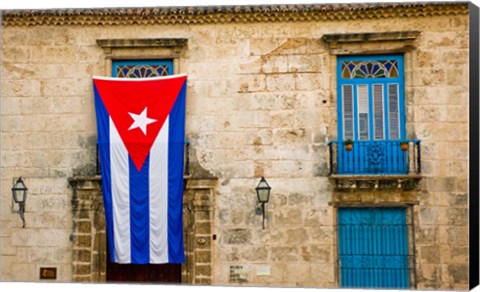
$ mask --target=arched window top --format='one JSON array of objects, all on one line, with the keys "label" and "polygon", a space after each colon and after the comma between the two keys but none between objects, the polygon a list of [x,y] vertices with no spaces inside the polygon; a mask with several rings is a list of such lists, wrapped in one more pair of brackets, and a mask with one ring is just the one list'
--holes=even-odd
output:
[{"label": "arched window top", "polygon": [[343,79],[370,78],[397,78],[399,74],[398,71],[398,60],[387,60],[383,61],[371,60],[366,61],[343,61],[341,65],[342,75]]}]

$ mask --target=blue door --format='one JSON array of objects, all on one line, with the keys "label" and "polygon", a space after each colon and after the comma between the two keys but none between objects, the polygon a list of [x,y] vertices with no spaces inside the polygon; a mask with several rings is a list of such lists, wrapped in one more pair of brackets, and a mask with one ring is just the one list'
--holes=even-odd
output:
[{"label": "blue door", "polygon": [[340,278],[340,288],[355,288],[406,289],[410,288],[409,273],[408,237],[406,214],[406,208],[363,208],[350,207],[338,209],[338,247]]},{"label": "blue door", "polygon": [[340,142],[348,140],[354,141],[353,151],[347,151],[339,145],[338,150],[338,170],[340,174],[405,174],[407,170],[407,154],[400,149],[400,143],[405,137],[404,74],[403,55],[376,55],[374,56],[352,56],[338,57],[337,64],[338,128],[338,136]]}]

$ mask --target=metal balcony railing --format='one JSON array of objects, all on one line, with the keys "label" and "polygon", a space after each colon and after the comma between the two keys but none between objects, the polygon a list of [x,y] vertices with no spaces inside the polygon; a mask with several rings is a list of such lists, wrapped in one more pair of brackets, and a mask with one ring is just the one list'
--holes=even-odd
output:
[{"label": "metal balcony railing", "polygon": [[[400,175],[421,174],[421,140],[385,140],[365,141],[353,140],[351,151],[346,149],[345,141],[333,141],[329,142],[330,175]],[[402,150],[402,144],[406,144],[408,148]]]}]

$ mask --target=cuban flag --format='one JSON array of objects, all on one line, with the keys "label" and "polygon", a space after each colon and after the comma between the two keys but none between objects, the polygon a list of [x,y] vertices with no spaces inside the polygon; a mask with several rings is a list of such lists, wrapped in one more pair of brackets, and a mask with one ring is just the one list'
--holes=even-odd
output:
[{"label": "cuban flag", "polygon": [[136,79],[93,77],[93,83],[97,121],[98,139],[102,179],[102,188],[106,218],[108,245],[112,262],[120,263],[143,264],[179,263],[185,262],[183,238],[182,210],[185,126],[186,75],[173,75],[165,77]]}]

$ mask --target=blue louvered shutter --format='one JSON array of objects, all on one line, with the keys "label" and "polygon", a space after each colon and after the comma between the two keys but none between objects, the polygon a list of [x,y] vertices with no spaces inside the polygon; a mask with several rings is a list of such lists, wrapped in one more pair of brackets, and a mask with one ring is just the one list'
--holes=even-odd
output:
[{"label": "blue louvered shutter", "polygon": [[384,106],[383,99],[384,101],[383,90],[383,84],[373,84],[373,91],[374,125],[374,140],[384,140]]},{"label": "blue louvered shutter", "polygon": [[342,88],[343,108],[342,113],[343,111],[343,123],[344,127],[343,131],[345,140],[350,139],[354,139],[354,113],[353,86],[351,85],[344,85]]},{"label": "blue louvered shutter", "polygon": [[398,88],[398,84],[388,84],[388,95],[389,115],[388,113],[389,121],[390,139],[395,140],[401,138],[400,131],[400,115],[399,111],[400,111]]}]

